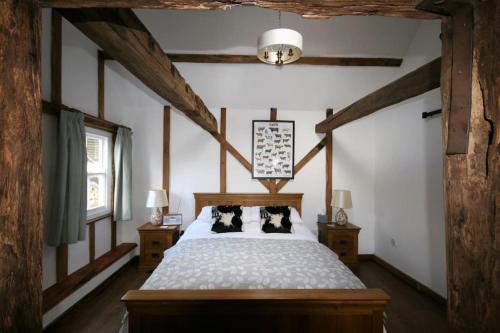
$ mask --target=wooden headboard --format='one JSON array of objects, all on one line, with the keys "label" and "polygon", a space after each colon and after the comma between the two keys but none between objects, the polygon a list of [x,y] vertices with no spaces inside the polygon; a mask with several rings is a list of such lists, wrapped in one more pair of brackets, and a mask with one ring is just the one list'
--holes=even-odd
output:
[{"label": "wooden headboard", "polygon": [[264,194],[258,193],[194,193],[195,199],[195,216],[198,216],[203,206],[230,205],[255,206],[290,206],[296,208],[300,215],[301,213],[301,204],[303,193]]}]

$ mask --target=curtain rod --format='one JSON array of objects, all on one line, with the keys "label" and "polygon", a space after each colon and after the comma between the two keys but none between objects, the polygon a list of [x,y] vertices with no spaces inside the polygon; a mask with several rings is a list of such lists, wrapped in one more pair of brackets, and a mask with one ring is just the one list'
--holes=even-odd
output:
[{"label": "curtain rod", "polygon": [[42,99],[43,109],[44,113],[54,114],[58,114],[62,110],[81,113],[84,115],[84,121],[92,127],[108,130],[116,131],[120,127],[126,128],[131,130],[131,128],[108,121],[94,116],[86,113],[74,108],[69,107],[63,104],[59,104],[46,101]]}]

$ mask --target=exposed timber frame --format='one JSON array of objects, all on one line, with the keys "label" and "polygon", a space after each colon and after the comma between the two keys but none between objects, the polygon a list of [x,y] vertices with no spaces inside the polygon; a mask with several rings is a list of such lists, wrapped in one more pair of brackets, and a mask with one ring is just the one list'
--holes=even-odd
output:
[{"label": "exposed timber frame", "polygon": [[299,14],[306,18],[312,18],[325,19],[333,16],[346,15],[369,15],[392,16],[427,19],[434,19],[440,17],[437,15],[417,10],[416,7],[418,0],[399,0],[391,1],[369,0],[336,1],[308,0],[299,0],[295,1],[283,0],[239,0],[231,1],[209,0],[184,0],[180,1],[176,0],[40,0],[40,5],[45,7],[68,8],[94,8],[98,7],[119,8],[164,8],[182,10],[207,10],[222,9],[226,10],[233,7],[249,5],[264,8]]},{"label": "exposed timber frame", "polygon": [[439,87],[440,85],[440,78],[441,58],[437,58],[431,62],[411,72],[366,96],[338,112],[330,116],[325,120],[316,125],[316,133],[326,133],[343,125],[371,114],[383,108],[390,106]]},{"label": "exposed timber frame", "polygon": [[217,133],[217,121],[200,98],[192,90],[153,37],[132,10],[128,9],[60,9],[62,15],[98,45],[110,56],[119,62],[146,85],[160,96],[166,99],[174,106],[203,128],[212,133]]},{"label": "exposed timber frame", "polygon": [[[311,65],[334,66],[367,66],[390,67],[399,67],[402,62],[402,58],[371,58],[349,57],[325,57],[305,56],[292,63],[287,65]],[[264,64],[254,55],[213,54],[191,54],[169,53],[168,55],[172,62],[201,63],[243,64]]]},{"label": "exposed timber frame", "polygon": [[0,102],[0,332],[42,332],[41,306],[42,300],[42,255],[43,225],[41,106],[40,62],[41,13],[36,0],[2,0],[0,4]]}]

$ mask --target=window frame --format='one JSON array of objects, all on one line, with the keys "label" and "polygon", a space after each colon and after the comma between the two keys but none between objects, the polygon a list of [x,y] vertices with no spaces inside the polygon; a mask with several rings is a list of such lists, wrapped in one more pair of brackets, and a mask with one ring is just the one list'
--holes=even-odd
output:
[{"label": "window frame", "polygon": [[[96,219],[102,216],[109,215],[113,210],[113,204],[112,200],[113,192],[113,178],[114,174],[112,169],[113,163],[112,161],[113,157],[113,150],[114,146],[113,139],[113,133],[106,131],[87,126],[85,126],[85,132],[86,140],[88,134],[98,137],[107,139],[107,143],[106,147],[107,151],[107,161],[104,174],[103,172],[92,173],[87,170],[87,185],[86,189],[88,192],[88,180],[89,176],[94,175],[105,175],[106,193],[106,203],[104,207],[102,206],[92,209],[87,209],[87,221]],[[87,202],[88,204],[88,197]]]}]

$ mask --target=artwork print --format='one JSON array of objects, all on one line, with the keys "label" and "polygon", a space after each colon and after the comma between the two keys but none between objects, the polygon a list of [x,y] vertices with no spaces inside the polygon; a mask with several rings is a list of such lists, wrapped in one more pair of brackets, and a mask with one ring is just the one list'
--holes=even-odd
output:
[{"label": "artwork print", "polygon": [[252,174],[253,178],[269,178],[292,179],[294,176],[293,165],[294,167],[294,121],[267,121],[253,120],[253,152],[252,156],[253,160],[253,167]]}]

